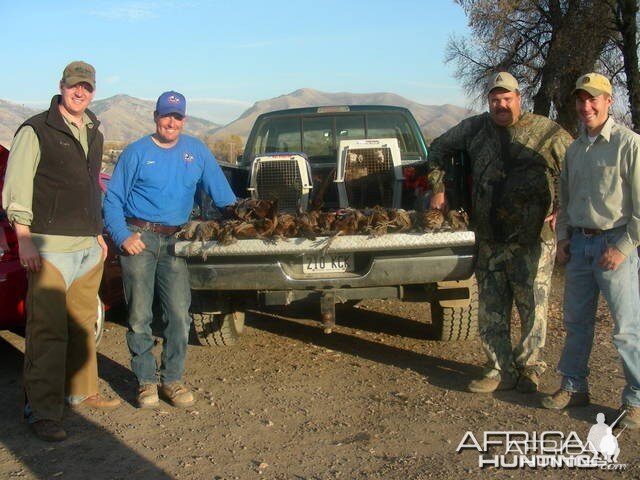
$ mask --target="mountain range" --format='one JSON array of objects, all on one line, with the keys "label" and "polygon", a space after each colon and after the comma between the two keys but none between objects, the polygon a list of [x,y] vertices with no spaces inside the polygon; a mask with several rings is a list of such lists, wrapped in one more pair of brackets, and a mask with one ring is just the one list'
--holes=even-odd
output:
[{"label": "mountain range", "polygon": [[[423,105],[392,93],[380,93],[358,94],[345,92],[329,93],[307,88],[303,88],[285,95],[257,102],[243,113],[235,120],[224,126],[205,119],[190,116],[185,126],[185,133],[201,137],[210,136],[214,139],[226,137],[233,134],[246,139],[257,116],[262,113],[279,109],[329,105],[369,104],[404,106],[412,112],[427,138],[433,138],[475,112],[453,105]],[[114,141],[128,143],[154,130],[153,117],[154,101],[140,99],[122,94],[96,101],[89,107],[98,116],[106,141]],[[39,111],[4,100],[0,100],[0,143],[9,146],[15,130],[26,119]]]}]

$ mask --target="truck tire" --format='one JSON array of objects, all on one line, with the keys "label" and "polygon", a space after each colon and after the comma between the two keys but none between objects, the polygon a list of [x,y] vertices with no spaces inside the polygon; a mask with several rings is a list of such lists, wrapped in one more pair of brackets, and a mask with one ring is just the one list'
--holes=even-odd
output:
[{"label": "truck tire", "polygon": [[242,334],[244,327],[245,316],[244,312],[238,311],[225,314],[201,312],[195,313],[190,313],[192,320],[192,338],[195,343],[202,346],[228,346],[236,344]]},{"label": "truck tire", "polygon": [[436,298],[431,301],[431,323],[428,328],[428,335],[431,339],[443,341],[469,340],[477,337],[478,333],[478,323],[477,319],[478,309],[478,289],[475,277],[471,277],[465,286],[468,291],[469,303],[464,306],[451,306],[452,301],[442,298],[446,295],[439,295],[440,292],[447,292],[439,290],[436,293]]}]

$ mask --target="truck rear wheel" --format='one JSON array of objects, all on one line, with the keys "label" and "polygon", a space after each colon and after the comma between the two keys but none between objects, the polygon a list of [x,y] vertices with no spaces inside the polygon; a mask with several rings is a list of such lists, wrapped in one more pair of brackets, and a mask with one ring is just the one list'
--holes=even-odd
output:
[{"label": "truck rear wheel", "polygon": [[477,320],[478,308],[478,290],[476,281],[474,276],[467,280],[459,282],[441,282],[436,289],[434,298],[431,302],[431,323],[428,332],[430,338],[443,341],[468,340],[478,336],[478,324]]},{"label": "truck rear wheel", "polygon": [[245,313],[238,311],[227,313],[226,314],[201,312],[199,313],[190,313],[192,320],[192,337],[195,343],[202,346],[228,346],[236,344],[241,337],[244,327]]}]

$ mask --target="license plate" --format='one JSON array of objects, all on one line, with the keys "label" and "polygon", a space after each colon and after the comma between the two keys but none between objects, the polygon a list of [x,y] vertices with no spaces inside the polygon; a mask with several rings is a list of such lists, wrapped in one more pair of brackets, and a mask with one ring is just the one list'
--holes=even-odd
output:
[{"label": "license plate", "polygon": [[303,273],[333,273],[350,272],[354,271],[354,258],[353,254],[343,254],[311,255],[305,254],[303,257]]}]

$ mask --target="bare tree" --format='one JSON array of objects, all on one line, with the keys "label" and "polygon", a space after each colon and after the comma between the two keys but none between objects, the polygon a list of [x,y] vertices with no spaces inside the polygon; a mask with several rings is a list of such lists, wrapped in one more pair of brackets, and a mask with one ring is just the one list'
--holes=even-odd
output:
[{"label": "bare tree", "polygon": [[[596,70],[613,38],[620,38],[620,45],[629,45],[632,37],[636,56],[635,65],[637,73],[637,30],[629,33],[623,38],[615,33],[623,31],[616,19],[625,18],[625,29],[631,17],[636,26],[637,0],[455,0],[465,11],[472,31],[471,38],[453,38],[449,40],[445,61],[456,63],[456,76],[461,80],[466,91],[474,99],[485,98],[483,88],[489,75],[498,70],[508,70],[520,80],[525,105],[532,106],[535,113],[554,116],[559,123],[572,132],[577,132],[577,120],[571,93],[576,79],[582,74]],[[635,14],[626,3],[635,3]],[[624,4],[625,8],[617,7]]]},{"label": "bare tree", "polygon": [[628,94],[631,122],[634,127],[635,131],[640,133],[640,74],[638,60],[638,48],[639,44],[638,33],[638,19],[639,5],[637,0],[609,0],[614,13],[614,19],[615,31],[612,37],[614,43],[622,54],[624,75],[626,80],[626,89]]}]

